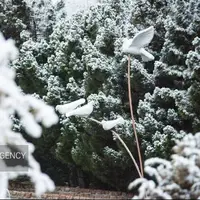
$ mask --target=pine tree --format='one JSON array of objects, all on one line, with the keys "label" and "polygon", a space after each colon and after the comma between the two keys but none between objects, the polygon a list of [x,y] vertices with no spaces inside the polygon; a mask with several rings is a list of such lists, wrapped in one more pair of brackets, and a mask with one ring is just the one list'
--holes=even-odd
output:
[{"label": "pine tree", "polygon": [[[41,98],[48,93],[45,88],[47,84],[45,80],[47,75],[45,71],[41,70],[47,61],[48,56],[50,49],[48,51],[48,44],[46,40],[52,32],[52,28],[56,20],[54,13],[54,10],[50,1],[37,1],[34,3],[33,1],[15,0],[3,1],[0,2],[0,28],[6,38],[13,38],[18,46],[20,47],[19,51],[20,55],[12,64],[12,68],[16,69],[16,82],[20,85],[24,92]],[[15,123],[13,128],[17,131],[22,132],[24,137],[35,144],[37,149],[34,154],[37,160],[41,163],[42,171],[46,172],[57,184],[64,184],[64,182],[68,181],[68,174],[67,166],[63,164],[54,157],[56,144],[55,142],[60,134],[58,130],[60,126],[56,126],[50,129],[44,129],[42,137],[37,140],[35,140],[27,136],[25,132],[22,128],[17,115],[12,119]],[[61,8],[57,7],[57,12],[59,12]],[[58,15],[57,21],[60,17]]]},{"label": "pine tree", "polygon": [[[155,78],[155,88],[152,94],[146,93],[144,101],[140,101],[138,110],[139,116],[139,122],[144,128],[144,134],[142,135],[143,141],[143,146],[145,149],[146,157],[158,156],[161,157],[169,158],[171,153],[171,149],[176,139],[182,138],[185,134],[199,131],[199,117],[197,112],[199,104],[199,101],[194,97],[196,92],[198,93],[198,81],[196,81],[193,75],[198,62],[197,50],[193,50],[198,43],[198,38],[193,42],[195,37],[199,37],[200,23],[199,24],[200,16],[198,10],[200,3],[192,0],[189,1],[175,0],[171,3],[171,8],[165,21],[164,26],[166,30],[165,39],[161,52],[160,60],[155,62],[153,74]],[[194,55],[197,59],[195,62],[190,62]]]},{"label": "pine tree", "polygon": [[22,42],[20,38],[20,35],[23,30],[30,30],[31,28],[30,10],[25,1],[23,0],[2,0],[0,3],[0,29],[3,34],[7,38],[11,38],[15,40],[17,46],[19,46]]},{"label": "pine tree", "polygon": [[[101,6],[93,7],[86,13],[81,12],[75,15],[70,22],[60,23],[54,31],[50,38],[51,50],[56,46],[55,52],[48,60],[48,68],[52,67],[52,74],[48,81],[56,79],[56,87],[49,87],[49,92],[46,98],[47,102],[52,100],[53,96],[56,101],[60,98],[59,104],[63,104],[81,98],[87,98],[88,101],[95,100],[95,110],[91,116],[98,120],[109,119],[113,119],[120,115],[127,119],[126,124],[118,130],[121,135],[136,156],[136,150],[134,144],[134,139],[131,127],[128,102],[126,72],[127,62],[127,58],[121,52],[121,46],[123,41],[123,37],[127,37],[127,13],[131,16],[135,13],[129,10],[131,2],[114,1],[109,1]],[[126,186],[132,176],[137,177],[137,173],[130,159],[122,146],[117,142],[113,141],[111,132],[105,130],[86,119],[72,117],[67,121],[64,117],[61,121],[63,128],[61,129],[62,133],[58,147],[57,154],[59,158],[67,163],[71,162],[80,167],[83,171],[88,172],[107,185],[112,188],[126,190]],[[144,66],[140,61],[134,60],[130,68],[133,72],[132,79],[134,95],[135,114],[139,99],[143,97],[145,93],[153,90],[154,86],[152,75],[148,73]],[[136,33],[138,29],[132,29],[129,35]],[[62,91],[59,95],[55,95],[59,90]],[[135,25],[129,24],[133,27]]]},{"label": "pine tree", "polygon": [[48,39],[48,36],[52,33],[54,24],[55,24],[56,18],[55,10],[52,4],[52,1],[50,0],[29,0],[31,1],[27,1],[31,11],[32,22],[33,32],[33,36],[34,40],[35,40]]},{"label": "pine tree", "polygon": [[[106,0],[100,5],[78,13],[69,20],[61,17],[60,20],[47,19],[47,26],[41,26],[40,15],[39,5],[48,13],[56,18],[52,7],[45,7],[45,2],[32,1],[35,5],[35,19],[36,27],[34,37],[29,38],[26,31],[22,35],[23,43],[20,50],[21,58],[12,65],[16,68],[19,83],[25,92],[36,93],[48,103],[52,105],[64,104],[80,98],[84,98],[95,101],[94,111],[90,117],[100,120],[114,119],[119,115],[126,119],[126,123],[121,127],[115,129],[125,141],[137,159],[129,111],[127,87],[127,56],[121,53],[121,48],[124,37],[131,38],[140,30],[154,24],[156,30],[154,38],[147,50],[155,56],[155,61],[143,63],[139,57],[131,57],[131,83],[133,100],[134,114],[137,122],[136,126],[146,158],[154,156],[169,157],[171,148],[175,140],[181,138],[187,133],[199,131],[199,103],[198,96],[199,80],[198,76],[199,72],[198,66],[199,58],[199,3],[191,0],[153,0],[136,1],[126,0]],[[83,186],[102,183],[108,188],[125,190],[129,182],[138,176],[131,161],[123,147],[119,143],[114,141],[111,132],[105,131],[99,126],[85,118],[71,117],[69,120],[60,115],[60,125],[49,131],[56,136],[45,134],[38,147],[41,148],[43,141],[48,141],[44,153],[48,148],[52,150],[51,156],[55,151],[57,157],[70,168],[69,173],[71,185],[79,185]],[[53,136],[54,142],[50,142]]]}]

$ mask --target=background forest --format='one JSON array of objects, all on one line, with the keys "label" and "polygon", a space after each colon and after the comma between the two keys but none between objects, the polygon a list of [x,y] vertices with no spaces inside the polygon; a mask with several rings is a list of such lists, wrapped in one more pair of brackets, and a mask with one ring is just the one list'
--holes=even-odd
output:
[{"label": "background forest", "polygon": [[[12,62],[11,67],[16,70],[16,81],[25,93],[33,95],[43,100],[54,107],[59,104],[64,104],[82,98],[95,101],[95,109],[91,117],[101,120],[115,119],[119,114],[125,119],[125,123],[116,129],[137,159],[137,154],[129,110],[127,86],[127,56],[120,50],[125,37],[132,38],[138,31],[151,26],[155,26],[155,35],[147,50],[155,56],[155,61],[144,63],[140,57],[132,57],[131,68],[131,83],[134,114],[144,160],[154,157],[169,159],[176,141],[191,133],[193,134],[200,131],[200,5],[199,1],[191,0],[105,0],[85,11],[81,11],[69,18],[65,10],[65,2],[61,0],[54,5],[48,0],[0,0],[0,30],[6,38],[11,38],[15,40],[20,53],[19,58]],[[120,143],[114,141],[111,132],[104,130],[86,119],[73,117],[69,120],[58,113],[60,119],[59,123],[48,129],[44,127],[42,137],[36,140],[28,136],[16,117],[14,129],[22,132],[25,138],[36,146],[34,156],[41,165],[42,171],[48,174],[57,185],[64,185],[67,181],[70,186],[74,186],[121,190],[126,192],[128,184],[139,176],[129,156]]]}]

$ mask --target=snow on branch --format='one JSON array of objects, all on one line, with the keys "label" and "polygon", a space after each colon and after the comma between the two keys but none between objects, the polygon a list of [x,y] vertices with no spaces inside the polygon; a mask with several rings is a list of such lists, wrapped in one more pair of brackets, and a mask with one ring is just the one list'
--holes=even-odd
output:
[{"label": "snow on branch", "polygon": [[137,179],[129,185],[129,189],[133,188],[138,187],[139,194],[133,198],[138,199],[139,198],[146,199],[200,199],[200,144],[200,133],[196,133],[195,135],[189,134],[184,137],[181,141],[177,141],[176,145],[173,149],[175,154],[171,156],[172,160],[170,161],[158,158],[152,158],[148,159],[145,163],[145,171],[150,177],[154,178],[155,182],[151,180],[143,179]]},{"label": "snow on branch", "polygon": [[53,107],[47,105],[41,100],[34,97],[30,95],[24,95],[19,87],[15,84],[15,71],[9,67],[9,62],[17,58],[18,51],[14,45],[13,40],[5,40],[2,34],[0,32],[0,145],[4,147],[4,149],[9,149],[10,146],[25,145],[28,147],[27,163],[28,171],[19,170],[13,171],[7,171],[7,166],[3,159],[0,160],[0,168],[6,170],[0,173],[0,198],[6,198],[6,196],[8,185],[8,180],[15,178],[20,175],[25,175],[29,176],[31,180],[35,185],[36,195],[38,196],[42,195],[45,191],[53,191],[55,186],[52,180],[45,174],[41,172],[40,166],[34,158],[32,154],[34,151],[34,145],[26,141],[21,134],[13,131],[13,123],[12,116],[17,114],[27,133],[33,137],[40,137],[42,132],[42,127],[37,123],[42,123],[45,127],[49,127],[54,124],[58,123],[58,118],[54,111]]}]

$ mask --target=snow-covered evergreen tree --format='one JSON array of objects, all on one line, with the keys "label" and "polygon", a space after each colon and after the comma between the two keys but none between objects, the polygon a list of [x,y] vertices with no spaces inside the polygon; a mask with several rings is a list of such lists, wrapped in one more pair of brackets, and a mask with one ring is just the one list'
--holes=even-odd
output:
[{"label": "snow-covered evergreen tree", "polygon": [[6,38],[11,38],[15,40],[18,47],[22,42],[20,36],[21,32],[26,30],[26,31],[31,29],[31,25],[30,20],[31,22],[30,10],[25,1],[26,0],[20,0],[22,1],[16,0],[2,0],[0,3],[0,31],[4,34]]},{"label": "snow-covered evergreen tree", "polygon": [[[25,93],[32,94],[41,98],[48,93],[45,89],[45,76],[41,69],[43,68],[41,64],[45,64],[49,53],[47,49],[47,41],[45,41],[52,32],[52,27],[56,20],[58,20],[64,16],[62,9],[62,2],[54,9],[50,1],[41,3],[37,0],[35,4],[31,1],[19,1],[0,1],[0,15],[2,16],[0,19],[1,23],[0,27],[6,38],[13,38],[19,47],[20,55],[12,64],[11,66],[15,68],[16,72],[16,81],[21,87]],[[46,172],[56,183],[63,184],[68,180],[68,171],[67,166],[58,161],[55,156],[56,141],[59,135],[60,126],[55,126],[50,129],[43,129],[43,137],[36,140],[26,135],[23,128],[19,124],[19,120],[16,116],[12,118],[14,123],[14,129],[23,133],[23,135],[29,142],[33,142],[36,147],[34,154],[35,157],[41,164],[42,171]],[[41,24],[46,20],[45,26]],[[34,24],[37,25],[38,30],[36,30]],[[56,12],[56,18],[55,20],[54,12]],[[40,37],[36,37],[39,33]],[[56,169],[52,166],[57,166]],[[32,3],[35,5],[32,7]],[[37,95],[33,94],[37,92]],[[51,19],[52,12],[53,15]],[[60,172],[58,176],[58,171]]]},{"label": "snow-covered evergreen tree", "polygon": [[48,36],[52,33],[53,29],[53,25],[55,24],[56,18],[55,10],[52,4],[52,1],[50,0],[26,0],[26,1],[29,6],[31,12],[32,24],[33,32],[33,36],[34,40],[40,40],[44,38],[48,38]]},{"label": "snow-covered evergreen tree", "polygon": [[[83,97],[89,101],[94,100],[95,102],[93,117],[99,120],[115,119],[119,115],[124,116],[127,120],[123,128],[119,128],[119,132],[135,154],[135,148],[133,144],[134,138],[132,133],[129,115],[126,74],[127,58],[122,54],[121,49],[123,38],[127,36],[127,12],[131,15],[135,12],[129,11],[130,5],[133,1],[108,1],[104,4],[96,7],[91,7],[89,11],[84,14],[82,12],[78,13],[69,21],[62,21],[58,24],[50,38],[50,49],[55,48],[54,52],[48,59],[47,70],[51,69],[52,74],[49,78],[48,85],[48,94],[45,98],[47,102],[57,102],[57,104],[64,104]],[[137,177],[137,173],[132,164],[130,159],[122,146],[114,141],[111,132],[105,132],[101,127],[97,127],[94,123],[82,118],[72,118],[68,120],[65,119],[61,121],[63,127],[61,136],[57,151],[58,156],[67,163],[71,162],[81,167],[84,171],[88,171],[104,183],[114,188],[121,188],[125,189],[128,181],[130,181],[130,174]],[[154,85],[152,77],[147,71],[141,62],[134,60],[131,67],[133,74],[132,79],[134,91],[134,104],[137,105],[139,99],[147,92],[152,91]],[[138,31],[138,29],[132,29],[132,35]],[[52,85],[52,79],[55,83]]]},{"label": "snow-covered evergreen tree", "polygon": [[165,31],[166,29],[165,40],[161,52],[161,58],[155,62],[153,74],[155,81],[155,88],[152,94],[149,93],[145,95],[145,99],[140,101],[138,109],[139,118],[139,122],[144,128],[144,134],[142,134],[144,149],[145,147],[145,153],[147,157],[155,156],[164,157],[169,157],[175,139],[181,139],[185,134],[199,131],[199,116],[197,112],[199,104],[198,100],[194,98],[196,92],[198,91],[197,86],[199,83],[195,81],[194,75],[196,66],[198,66],[198,41],[200,26],[199,2],[191,0],[188,1],[176,0],[171,1],[171,7],[164,23]]},{"label": "snow-covered evergreen tree", "polygon": [[[125,141],[135,156],[136,151],[129,113],[126,70],[127,66],[127,56],[122,53],[121,48],[124,37],[131,38],[140,30],[153,25],[155,29],[155,36],[147,50],[155,56],[155,61],[143,63],[139,57],[131,57],[131,76],[133,104],[137,130],[142,144],[142,148],[145,153],[145,158],[153,156],[169,157],[174,142],[188,133],[199,131],[199,102],[198,98],[199,78],[199,20],[199,2],[191,0],[134,0],[103,0],[100,4],[85,11],[79,12],[70,19],[63,19],[57,20],[52,5],[46,6],[47,1],[30,1],[34,4],[33,17],[37,26],[35,37],[29,37],[28,32],[21,32],[22,43],[20,50],[20,58],[12,65],[17,71],[17,80],[26,93],[36,93],[47,102],[52,105],[64,104],[82,98],[95,101],[94,110],[91,116],[101,121],[114,119],[120,114],[127,122],[121,127],[116,127],[117,131]],[[56,155],[63,162],[74,165],[90,174],[91,178],[95,177],[112,188],[125,189],[129,180],[136,177],[137,173],[132,164],[130,159],[122,146],[113,140],[111,132],[103,130],[101,126],[97,127],[94,123],[82,118],[72,117],[70,120],[61,115],[60,125],[51,130],[56,136],[51,146],[53,152],[57,142]],[[49,137],[43,139],[50,142]]]}]

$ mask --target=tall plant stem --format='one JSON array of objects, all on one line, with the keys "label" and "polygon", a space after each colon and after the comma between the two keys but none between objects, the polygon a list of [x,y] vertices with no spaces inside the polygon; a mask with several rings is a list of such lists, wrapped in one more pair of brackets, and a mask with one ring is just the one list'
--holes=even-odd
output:
[{"label": "tall plant stem", "polygon": [[119,135],[120,134],[118,134],[114,131],[112,129],[112,132],[118,139],[124,147],[130,156],[133,161],[134,164],[137,170],[140,177],[141,179],[143,177],[137,164],[137,163],[134,158],[132,154],[127,146],[124,142]]},{"label": "tall plant stem", "polygon": [[[137,170],[140,177],[141,179],[143,177],[141,173],[138,165],[131,152],[120,136],[119,134],[112,130],[111,131],[115,136],[121,143],[124,147],[128,153],[132,160]],[[95,122],[100,125],[101,125],[101,122],[95,119],[91,118],[88,118],[92,121]]]},{"label": "tall plant stem", "polygon": [[139,159],[140,164],[140,168],[142,176],[142,177],[144,176],[143,169],[142,159],[141,154],[140,145],[138,139],[138,138],[136,130],[135,121],[133,113],[132,101],[131,90],[130,72],[130,54],[128,57],[128,91],[129,103],[130,111],[131,115],[132,123],[133,128],[136,141],[137,148]]}]

